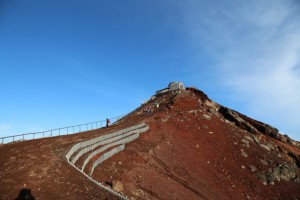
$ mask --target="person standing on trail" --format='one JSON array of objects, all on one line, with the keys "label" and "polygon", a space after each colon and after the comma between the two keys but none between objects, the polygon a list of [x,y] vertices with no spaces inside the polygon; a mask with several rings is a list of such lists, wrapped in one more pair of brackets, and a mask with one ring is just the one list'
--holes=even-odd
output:
[{"label": "person standing on trail", "polygon": [[107,117],[106,122],[106,127],[107,129],[110,123],[110,121]]}]

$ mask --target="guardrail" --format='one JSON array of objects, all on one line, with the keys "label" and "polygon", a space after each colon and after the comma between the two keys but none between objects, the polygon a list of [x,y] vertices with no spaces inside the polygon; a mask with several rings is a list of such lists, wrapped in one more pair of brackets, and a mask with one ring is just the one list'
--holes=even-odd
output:
[{"label": "guardrail", "polygon": [[[64,135],[72,134],[96,129],[106,126],[106,120],[103,120],[99,121],[88,123],[77,125],[59,128],[54,129],[50,130],[22,134],[10,136],[2,137],[0,137],[1,144],[18,141],[30,140],[42,138]],[[112,117],[114,118],[109,118],[112,125],[113,124],[115,123],[126,115],[120,115],[122,116]]]}]

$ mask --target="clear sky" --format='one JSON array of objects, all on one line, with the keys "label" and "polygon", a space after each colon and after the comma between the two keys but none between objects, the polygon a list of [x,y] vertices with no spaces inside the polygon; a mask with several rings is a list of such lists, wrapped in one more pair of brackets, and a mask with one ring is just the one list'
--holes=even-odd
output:
[{"label": "clear sky", "polygon": [[158,90],[164,88],[172,81],[181,81],[188,86],[195,86],[206,93],[214,101],[278,128],[280,132],[300,141],[300,2],[296,0],[221,0],[217,1],[201,0],[153,0],[149,1],[133,0],[129,1],[113,0],[107,1],[97,0],[73,1],[49,0],[0,0],[0,136],[44,130],[100,120],[128,113],[136,108]]}]

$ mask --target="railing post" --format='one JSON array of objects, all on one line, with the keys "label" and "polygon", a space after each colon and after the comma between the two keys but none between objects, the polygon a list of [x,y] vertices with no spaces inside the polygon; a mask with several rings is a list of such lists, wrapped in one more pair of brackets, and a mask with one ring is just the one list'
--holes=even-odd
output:
[{"label": "railing post", "polygon": [[23,135],[23,142],[24,140],[24,133]]},{"label": "railing post", "polygon": [[60,135],[60,130],[62,129],[59,129],[59,137]]},{"label": "railing post", "polygon": [[73,135],[74,133],[74,125],[73,127]]}]

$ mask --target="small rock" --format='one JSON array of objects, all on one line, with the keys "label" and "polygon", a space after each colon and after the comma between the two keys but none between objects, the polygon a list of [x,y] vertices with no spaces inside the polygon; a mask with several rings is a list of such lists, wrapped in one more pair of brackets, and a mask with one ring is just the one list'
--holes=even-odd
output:
[{"label": "small rock", "polygon": [[112,183],[112,189],[117,192],[122,192],[123,190],[123,185],[120,181],[116,180],[115,179]]},{"label": "small rock", "polygon": [[268,162],[262,159],[260,159],[260,162],[265,165],[268,165]]},{"label": "small rock", "polygon": [[226,119],[225,120],[224,119],[225,123],[232,124],[234,123]]},{"label": "small rock", "polygon": [[274,150],[275,150],[275,148],[273,144],[271,143],[267,143],[265,144],[269,149]]},{"label": "small rock", "polygon": [[266,185],[267,185],[267,179],[264,173],[261,172],[256,175],[259,180],[262,181],[263,184]]},{"label": "small rock", "polygon": [[241,141],[246,144],[249,144],[249,141],[245,139],[242,139]]},{"label": "small rock", "polygon": [[167,122],[169,118],[164,118],[160,120],[165,123],[166,122]]},{"label": "small rock", "polygon": [[241,168],[244,169],[245,169],[245,166],[242,165]]},{"label": "small rock", "polygon": [[245,153],[243,149],[241,149],[241,155],[245,157],[248,157],[248,154],[246,152]]},{"label": "small rock", "polygon": [[257,168],[255,166],[251,165],[249,165],[249,167],[252,173],[253,172],[257,170]]},{"label": "small rock", "polygon": [[213,134],[213,132],[209,132],[209,134]]},{"label": "small rock", "polygon": [[242,143],[244,143],[241,145],[249,148],[249,141],[245,139],[242,139]]},{"label": "small rock", "polygon": [[196,148],[199,148],[200,147],[198,143],[196,146]]},{"label": "small rock", "polygon": [[267,146],[263,144],[259,144],[259,146],[267,150],[268,151],[270,151],[270,147]]},{"label": "small rock", "polygon": [[247,135],[246,137],[245,135],[245,139],[247,139],[249,141],[255,142],[254,141],[251,137]]},{"label": "small rock", "polygon": [[260,144],[260,140],[254,135],[252,135],[252,136],[254,140],[257,144]]},{"label": "small rock", "polygon": [[151,148],[148,152],[148,154],[153,155],[153,150]]},{"label": "small rock", "polygon": [[203,118],[207,119],[208,120],[212,119],[211,118],[211,116],[206,114],[203,114]]}]

